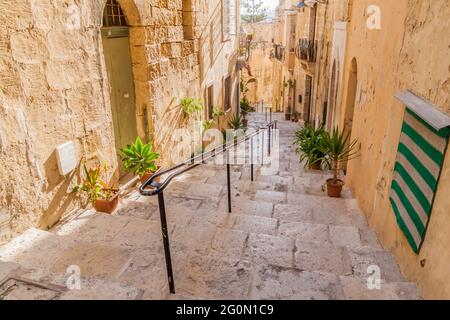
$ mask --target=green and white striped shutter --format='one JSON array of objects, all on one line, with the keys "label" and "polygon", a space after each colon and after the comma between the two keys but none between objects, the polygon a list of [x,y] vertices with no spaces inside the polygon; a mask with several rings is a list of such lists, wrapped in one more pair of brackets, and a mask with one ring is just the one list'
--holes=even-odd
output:
[{"label": "green and white striped shutter", "polygon": [[431,213],[448,143],[448,128],[437,130],[408,107],[405,113],[395,167],[390,197],[390,201],[400,227],[414,251],[418,253],[423,243]]}]

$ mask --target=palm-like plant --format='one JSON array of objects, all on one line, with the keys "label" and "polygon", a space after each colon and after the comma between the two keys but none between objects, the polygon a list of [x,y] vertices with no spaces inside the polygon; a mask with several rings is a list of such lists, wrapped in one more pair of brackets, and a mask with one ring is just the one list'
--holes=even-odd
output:
[{"label": "palm-like plant", "polygon": [[138,136],[134,144],[128,146],[120,150],[122,154],[122,159],[124,163],[124,167],[126,171],[131,172],[142,177],[149,172],[154,172],[158,170],[156,162],[159,159],[160,155],[159,153],[153,151],[153,147],[152,143],[144,144]]},{"label": "palm-like plant", "polygon": [[220,119],[223,115],[224,117],[224,112],[219,108],[218,107],[214,107],[213,110],[212,114],[214,119],[216,119],[218,124],[218,129],[222,128],[221,127],[220,123]]},{"label": "palm-like plant", "polygon": [[299,129],[296,133],[296,138],[294,143],[297,145],[296,153],[300,155],[300,162],[305,162],[305,168],[310,168],[316,165],[321,165],[324,160],[326,155],[320,148],[321,140],[325,137],[326,133],[323,127],[316,129],[313,126],[307,125],[303,128]]},{"label": "palm-like plant", "polygon": [[231,129],[235,130],[243,129],[243,122],[241,117],[239,114],[235,114],[237,115],[234,115],[229,119],[228,123]]},{"label": "palm-like plant", "polygon": [[333,170],[333,177],[335,181],[338,180],[339,174],[340,165],[344,162],[349,161],[359,156],[360,145],[357,140],[350,141],[350,132],[340,131],[337,126],[331,133],[325,133],[325,136],[320,140],[318,145],[318,149],[326,155],[330,163]]}]

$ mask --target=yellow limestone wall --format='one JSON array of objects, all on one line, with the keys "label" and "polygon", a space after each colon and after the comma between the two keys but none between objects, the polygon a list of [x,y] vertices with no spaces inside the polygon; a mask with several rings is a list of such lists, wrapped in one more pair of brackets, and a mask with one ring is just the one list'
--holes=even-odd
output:
[{"label": "yellow limestone wall", "polygon": [[[101,34],[102,16],[105,0],[81,1],[22,0],[14,1],[0,0],[0,142],[0,243],[30,227],[50,228],[64,215],[81,207],[71,192],[79,180],[79,169],[64,178],[58,171],[54,148],[67,141],[74,141],[78,158],[101,155],[116,172],[117,163],[109,93],[109,87],[103,54]],[[136,93],[136,116],[139,136],[154,138],[157,149],[163,154],[163,162],[167,164],[171,144],[170,135],[179,125],[177,118],[180,110],[169,104],[173,97],[195,96],[203,98],[206,81],[217,84],[217,105],[223,104],[223,80],[225,75],[232,75],[234,85],[238,84],[235,63],[237,51],[237,36],[222,37],[222,0],[186,0],[144,1],[118,0],[130,25],[130,44]],[[232,98],[234,111],[237,103]],[[204,51],[200,52],[200,44]]]},{"label": "yellow limestone wall", "polygon": [[[358,68],[358,79],[361,83],[361,99],[357,98],[353,122],[353,139],[359,139],[362,145],[361,157],[349,163],[348,182],[380,238],[384,247],[392,251],[403,272],[408,279],[418,283],[424,298],[450,298],[450,187],[450,152],[448,152],[427,233],[421,252],[418,256],[413,252],[399,228],[389,202],[389,192],[403,117],[404,107],[394,98],[394,94],[406,90],[410,90],[432,103],[446,113],[450,115],[450,44],[449,29],[450,3],[446,0],[424,1],[359,0],[353,2],[352,15],[348,27],[348,37],[345,67],[344,94],[343,109],[347,102],[347,86],[352,59],[356,57]],[[381,9],[381,30],[369,30],[366,26],[367,19],[366,8],[370,5],[378,5]],[[342,116],[341,125],[345,122]]]},{"label": "yellow limestone wall", "polygon": [[272,49],[272,40],[274,37],[275,24],[272,22],[259,22],[261,23],[244,24],[244,27],[248,33],[253,34],[253,38],[250,58],[249,62],[253,76],[257,80],[256,84],[249,85],[249,91],[247,96],[251,103],[261,103],[263,100],[265,104],[272,102],[273,96],[273,89],[272,72],[273,66],[270,57],[270,53]]}]

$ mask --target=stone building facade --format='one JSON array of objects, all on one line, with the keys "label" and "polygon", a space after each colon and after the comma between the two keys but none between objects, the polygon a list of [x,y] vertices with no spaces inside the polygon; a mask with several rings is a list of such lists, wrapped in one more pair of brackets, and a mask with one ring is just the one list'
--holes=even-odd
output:
[{"label": "stone building facade", "polygon": [[[337,126],[350,132],[352,138],[361,141],[361,156],[348,164],[346,181],[353,191],[370,222],[377,232],[385,248],[393,252],[403,272],[410,280],[418,283],[425,298],[450,298],[449,268],[450,258],[448,230],[450,226],[449,212],[450,204],[446,196],[449,192],[449,151],[443,168],[425,240],[419,254],[414,253],[398,225],[389,200],[389,196],[405,107],[395,96],[404,91],[411,91],[427,104],[450,116],[449,35],[447,18],[450,12],[450,7],[447,1],[367,1],[331,0],[326,2],[318,1],[312,8],[299,1],[280,1],[279,19],[281,31],[291,25],[295,37],[294,65],[289,67],[288,62],[278,65],[278,73],[290,77],[293,88],[289,88],[285,103],[294,100],[293,106],[303,117],[318,126],[323,125],[329,130]],[[288,49],[289,43],[285,37],[277,42]],[[314,53],[308,54],[308,41],[313,41]],[[283,83],[279,78],[274,77],[274,82]]]},{"label": "stone building facade", "polygon": [[247,97],[252,104],[271,104],[273,97],[273,73],[273,63],[270,55],[272,48],[272,41],[274,38],[274,23],[271,21],[264,21],[257,23],[250,23],[242,24],[247,33],[251,34],[253,38],[252,39],[249,63],[253,77],[256,81],[248,85],[249,90]]},{"label": "stone building facade", "polygon": [[450,240],[449,230],[450,226],[450,202],[448,196],[450,189],[450,151],[447,152],[426,235],[419,254],[414,253],[398,226],[389,199],[389,195],[405,108],[404,104],[394,97],[398,94],[409,90],[435,109],[450,116],[450,47],[449,26],[450,4],[446,0],[430,1],[377,1],[377,7],[373,7],[373,1],[353,1],[347,28],[347,39],[342,86],[342,103],[337,106],[335,122],[352,129],[352,138],[361,141],[361,156],[348,164],[348,182],[380,238],[384,247],[392,251],[406,277],[418,283],[425,298],[450,298],[450,251],[448,247]]},{"label": "stone building facade", "polygon": [[[55,148],[67,142],[73,143],[78,164],[83,159],[102,158],[111,166],[111,183],[117,185],[121,175],[117,153],[119,147],[137,136],[153,141],[157,150],[162,153],[162,165],[168,165],[171,161],[169,151],[175,142],[171,140],[171,133],[180,126],[192,127],[192,122],[182,125],[176,100],[187,96],[202,98],[208,104],[224,108],[228,114],[236,112],[239,99],[239,72],[235,69],[238,52],[239,0],[150,0],[146,1],[118,0],[78,1],[22,0],[13,2],[0,0],[0,21],[3,27],[0,33],[0,189],[0,222],[2,241],[31,226],[49,228],[64,216],[81,206],[71,191],[80,178],[79,167],[64,177],[59,173]],[[210,116],[206,107],[199,120]]]}]

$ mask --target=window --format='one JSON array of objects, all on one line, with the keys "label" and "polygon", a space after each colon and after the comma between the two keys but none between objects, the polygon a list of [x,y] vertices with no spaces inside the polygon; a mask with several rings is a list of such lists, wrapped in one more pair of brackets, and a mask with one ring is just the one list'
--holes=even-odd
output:
[{"label": "window", "polygon": [[231,88],[232,90],[231,81],[231,76],[227,76],[224,81],[224,110],[227,111],[230,109],[231,109]]},{"label": "window", "polygon": [[107,0],[107,2],[105,5],[103,16],[103,26],[105,27],[122,26],[126,26],[127,24],[125,16],[120,6],[117,2],[116,0]]},{"label": "window", "polygon": [[223,40],[225,41],[229,40],[231,35],[236,35],[236,30],[237,28],[236,23],[237,13],[236,0],[222,0],[222,19],[223,17],[222,26]]},{"label": "window", "polygon": [[206,90],[206,102],[207,118],[212,119],[213,119],[214,97],[213,94],[214,93],[213,88],[214,87],[213,85],[209,85]]}]

